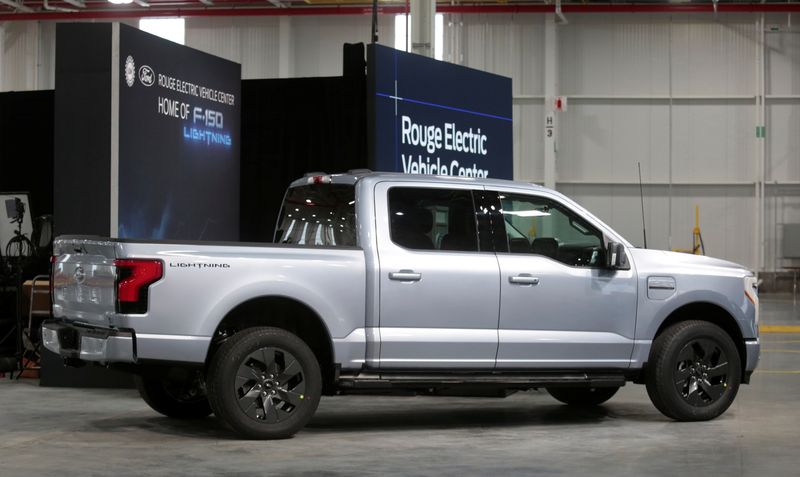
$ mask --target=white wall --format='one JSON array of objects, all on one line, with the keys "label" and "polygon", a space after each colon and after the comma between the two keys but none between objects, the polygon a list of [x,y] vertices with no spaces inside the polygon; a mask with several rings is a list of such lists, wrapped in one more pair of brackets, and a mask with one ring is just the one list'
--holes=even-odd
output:
[{"label": "white wall", "polygon": [[27,22],[0,22],[0,91],[24,91],[42,89],[53,89],[54,63],[55,28],[53,23]]},{"label": "white wall", "polygon": [[[342,74],[342,44],[347,43],[370,42],[371,17],[367,15],[335,15],[319,17],[308,16],[288,17],[192,17],[186,19],[186,45],[242,64],[243,79],[322,76],[337,76]],[[55,22],[0,22],[0,91],[24,91],[54,88],[55,50]],[[394,18],[382,15],[379,19],[379,43],[394,46]],[[137,26],[137,20],[125,20],[124,23]]]},{"label": "white wall", "polygon": [[[699,206],[706,253],[756,267],[758,144],[756,137],[756,58],[758,47],[757,15],[668,15],[664,14],[592,15],[569,14],[569,24],[557,26],[559,93],[568,97],[568,111],[559,114],[559,140],[556,164],[557,188],[587,206],[637,245],[643,244],[637,163],[641,162],[649,248],[691,248],[695,204]],[[512,76],[515,96],[515,178],[539,182],[544,181],[543,100],[544,37],[542,15],[451,16],[456,32],[444,38],[458,49],[449,57],[466,65]],[[766,74],[767,94],[796,96],[768,97],[766,111],[767,139],[766,181],[781,184],[766,186],[764,270],[800,265],[800,261],[781,258],[782,224],[800,221],[800,33],[767,33]],[[786,15],[774,15],[766,23],[786,24]]]},{"label": "white wall", "polygon": [[[755,24],[752,16],[721,16],[715,21],[713,17],[678,15],[570,16],[570,24],[559,28],[560,68],[562,94],[576,97],[563,117],[557,169],[559,188],[597,212],[635,244],[643,244],[637,163],[641,163],[643,181],[647,181],[645,203],[650,248],[691,248],[695,205],[699,205],[704,242],[709,254],[754,266],[755,217],[753,201],[756,173],[755,108]],[[598,98],[606,94],[613,99],[577,99],[581,96]],[[670,89],[675,99],[669,104]],[[749,94],[750,98],[730,99]]]},{"label": "white wall", "polygon": [[[241,63],[243,79],[295,77],[338,76],[342,74],[342,44],[347,43],[370,42],[371,17],[367,15],[337,16],[321,17],[304,16],[290,17],[259,17],[249,18],[229,17],[187,18],[186,23],[186,45]],[[381,16],[379,20],[379,36],[381,44],[394,45],[394,22],[392,17]]]},{"label": "white wall", "polygon": [[[708,253],[756,267],[758,154],[760,146],[755,136],[756,114],[758,34],[757,15],[569,14],[569,24],[557,26],[559,92],[569,98],[568,111],[559,114],[559,140],[556,164],[557,188],[586,205],[637,245],[641,243],[641,213],[638,192],[637,163],[641,162],[649,247],[689,248],[695,204],[700,206],[702,232]],[[514,103],[514,172],[517,179],[541,182],[544,177],[543,117],[544,109],[545,16],[533,14],[445,15],[445,60],[513,77]],[[316,17],[187,18],[186,45],[242,63],[244,79],[340,75],[342,43],[369,41],[369,15]],[[800,222],[800,32],[766,33],[766,154],[765,255],[763,269],[771,270],[800,263],[781,258],[783,224]],[[0,91],[53,88],[54,23],[7,22],[0,24]],[[393,16],[380,16],[381,43],[394,44]],[[767,24],[786,24],[786,15],[770,15]]]}]

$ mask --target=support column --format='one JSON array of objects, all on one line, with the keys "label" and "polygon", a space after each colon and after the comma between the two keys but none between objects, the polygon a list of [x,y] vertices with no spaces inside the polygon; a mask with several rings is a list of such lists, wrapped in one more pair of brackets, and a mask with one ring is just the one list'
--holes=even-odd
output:
[{"label": "support column", "polygon": [[411,33],[411,52],[432,58],[434,57],[434,46],[435,12],[436,4],[435,0],[410,0],[410,7],[411,23],[410,27]]},{"label": "support column", "polygon": [[544,14],[544,98],[544,170],[544,186],[555,189],[557,176],[556,167],[558,136],[558,115],[554,110],[553,98],[559,94],[558,76],[558,52],[556,16],[552,13]]},{"label": "support column", "polygon": [[290,16],[284,15],[279,17],[279,49],[278,72],[279,78],[288,78],[292,77],[292,63],[293,51],[291,33],[292,21]]}]

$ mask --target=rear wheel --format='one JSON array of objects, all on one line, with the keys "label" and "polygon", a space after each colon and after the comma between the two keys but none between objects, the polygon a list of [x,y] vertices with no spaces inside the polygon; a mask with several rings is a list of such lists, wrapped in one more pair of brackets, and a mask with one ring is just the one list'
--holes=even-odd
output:
[{"label": "rear wheel", "polygon": [[152,409],[168,417],[185,419],[194,418],[200,418],[208,416],[212,411],[202,385],[198,379],[187,382],[182,382],[156,378],[135,377],[136,385],[141,397]]},{"label": "rear wheel", "polygon": [[209,370],[208,379],[209,399],[215,414],[236,431],[246,437],[257,439],[277,439],[290,437],[300,430],[312,418],[321,397],[322,381],[319,365],[311,349],[298,337],[287,331],[275,328],[259,327],[244,330],[236,334],[224,343],[214,355]]},{"label": "rear wheel", "polygon": [[646,383],[648,394],[656,408],[666,416],[679,421],[699,421],[713,419],[727,410],[736,396],[741,380],[741,363],[736,345],[728,334],[716,325],[701,321],[686,321],[675,324],[663,332],[654,342],[646,372]]},{"label": "rear wheel", "polygon": [[548,393],[561,402],[573,406],[580,406],[582,407],[599,405],[607,401],[617,393],[620,387],[575,387],[573,388],[547,388]]}]

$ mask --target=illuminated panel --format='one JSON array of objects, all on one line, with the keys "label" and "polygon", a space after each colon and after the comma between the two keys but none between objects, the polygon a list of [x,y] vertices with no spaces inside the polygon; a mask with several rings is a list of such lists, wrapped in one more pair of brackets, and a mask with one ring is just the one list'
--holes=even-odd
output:
[{"label": "illuminated panel", "polygon": [[207,240],[238,240],[239,222],[240,103],[241,65],[163,39],[120,24],[119,55],[119,193],[118,222],[119,238]]},{"label": "illuminated panel", "polygon": [[511,79],[501,76],[377,45],[368,45],[368,80],[371,122],[370,140],[371,166],[374,170],[410,173],[513,179],[513,144]]}]

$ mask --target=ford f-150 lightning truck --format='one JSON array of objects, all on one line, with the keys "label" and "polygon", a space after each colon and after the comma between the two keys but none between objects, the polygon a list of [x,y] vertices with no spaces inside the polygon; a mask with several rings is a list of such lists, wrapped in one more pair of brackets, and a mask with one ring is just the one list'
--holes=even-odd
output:
[{"label": "ford f-150 lightning truck", "polygon": [[555,191],[526,183],[499,180],[361,172],[333,175],[311,174],[292,183],[285,195],[273,244],[148,241],[67,236],[56,239],[52,270],[53,319],[43,324],[43,343],[70,365],[98,364],[134,372],[141,396],[156,411],[175,418],[215,415],[244,437],[268,439],[292,436],[312,418],[322,395],[357,393],[411,393],[441,395],[506,395],[514,391],[541,388],[568,405],[586,406],[602,404],[627,382],[645,384],[653,405],[667,417],[681,421],[709,420],[720,415],[731,405],[741,383],[747,383],[759,359],[758,298],[754,274],[739,265],[709,257],[636,248],[582,206]]}]

